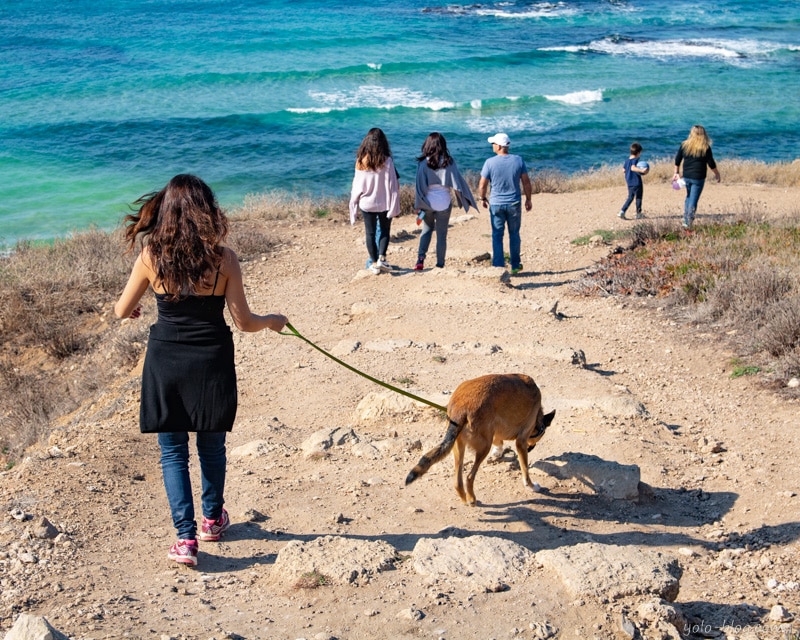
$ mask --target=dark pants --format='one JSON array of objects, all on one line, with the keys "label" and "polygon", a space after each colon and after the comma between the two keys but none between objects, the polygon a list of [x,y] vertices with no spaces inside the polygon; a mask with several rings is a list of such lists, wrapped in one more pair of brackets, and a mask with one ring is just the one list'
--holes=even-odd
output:
[{"label": "dark pants", "polygon": [[636,212],[639,216],[642,212],[643,185],[633,186],[628,185],[628,196],[621,208],[622,213],[626,212],[633,200],[636,199]]},{"label": "dark pants", "polygon": [[[388,249],[390,234],[391,219],[387,218],[388,211],[378,212],[368,212],[361,210],[364,221],[366,237],[366,244],[369,256],[373,263],[377,261],[380,257],[385,257]],[[376,232],[379,223],[380,227],[376,243]]]}]

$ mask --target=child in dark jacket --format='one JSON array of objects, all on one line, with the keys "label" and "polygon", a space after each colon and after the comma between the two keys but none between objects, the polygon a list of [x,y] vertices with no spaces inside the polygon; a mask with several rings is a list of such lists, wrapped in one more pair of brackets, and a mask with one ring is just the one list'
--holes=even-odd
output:
[{"label": "child in dark jacket", "polygon": [[639,219],[643,218],[642,210],[643,188],[642,175],[646,175],[649,171],[649,167],[645,164],[642,169],[638,165],[642,150],[642,146],[637,142],[633,142],[630,148],[630,156],[624,164],[623,169],[628,190],[628,195],[618,214],[618,218],[626,219],[626,211],[634,200],[636,201],[636,218]]}]

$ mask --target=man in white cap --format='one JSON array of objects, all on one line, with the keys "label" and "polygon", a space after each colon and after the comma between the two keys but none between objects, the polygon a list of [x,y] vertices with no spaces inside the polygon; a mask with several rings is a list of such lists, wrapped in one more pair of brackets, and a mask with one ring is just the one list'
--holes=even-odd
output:
[{"label": "man in white cap", "polygon": [[[519,155],[509,154],[510,139],[506,133],[499,133],[487,139],[496,155],[486,160],[481,171],[479,186],[479,199],[484,207],[489,207],[492,230],[492,265],[498,267],[506,267],[503,248],[505,225],[509,228],[509,249],[512,275],[519,273],[522,268],[520,253],[521,243],[520,237],[521,217],[521,191],[524,191],[526,212],[532,209],[532,187],[525,162]],[[487,201],[486,192],[491,184],[490,197]]]}]

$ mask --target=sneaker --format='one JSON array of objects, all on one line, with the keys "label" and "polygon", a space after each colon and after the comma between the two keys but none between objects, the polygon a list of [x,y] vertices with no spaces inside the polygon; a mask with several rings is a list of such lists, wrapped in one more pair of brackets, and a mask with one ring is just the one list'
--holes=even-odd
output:
[{"label": "sneaker", "polygon": [[227,511],[223,508],[220,517],[214,520],[203,517],[200,532],[198,538],[203,541],[218,541],[222,533],[228,529],[230,525],[230,521]]},{"label": "sneaker", "polygon": [[511,269],[511,273],[512,275],[516,275],[520,273],[522,271],[523,267],[523,266],[521,263],[518,267],[514,268]]},{"label": "sneaker", "polygon": [[424,259],[422,258],[418,258],[417,262],[414,268],[414,270],[418,271],[422,271],[424,268]]},{"label": "sneaker", "polygon": [[627,219],[624,211],[621,211],[617,214],[620,219]]},{"label": "sneaker", "polygon": [[385,259],[380,259],[375,263],[374,267],[378,268],[379,272],[380,271],[386,272],[391,271],[392,267],[387,263],[386,263]]},{"label": "sneaker", "polygon": [[373,264],[370,268],[369,270],[372,274],[377,275],[381,273],[381,271],[379,267],[375,264]]},{"label": "sneaker", "polygon": [[181,564],[196,566],[197,564],[198,544],[196,540],[187,540],[179,539],[176,543],[171,546],[168,555],[168,559]]},{"label": "sneaker", "polygon": [[635,218],[638,219],[644,219],[646,216],[642,213],[640,212],[636,214]]}]

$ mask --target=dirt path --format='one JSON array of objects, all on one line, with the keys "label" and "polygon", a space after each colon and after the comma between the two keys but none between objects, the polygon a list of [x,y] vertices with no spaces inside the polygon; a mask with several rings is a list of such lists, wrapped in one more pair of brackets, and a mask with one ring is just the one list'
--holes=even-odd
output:
[{"label": "dirt path", "polygon": [[[586,298],[575,295],[573,283],[610,248],[602,245],[575,246],[570,241],[598,230],[633,225],[614,216],[624,195],[619,188],[576,194],[534,196],[534,212],[523,219],[523,273],[504,282],[469,261],[490,249],[488,214],[452,220],[446,269],[413,273],[418,238],[413,219],[396,220],[389,261],[401,268],[377,277],[358,272],[365,257],[361,228],[333,222],[270,223],[281,245],[273,256],[243,266],[252,308],[284,312],[300,333],[369,374],[441,403],[461,381],[487,373],[522,371],[538,380],[546,410],[557,409],[555,421],[534,453],[534,461],[578,452],[637,467],[653,494],[641,504],[606,500],[578,480],[559,480],[532,468],[542,493],[524,491],[511,457],[482,467],[476,482],[479,507],[463,507],[452,488],[452,463],[444,461],[408,488],[402,482],[421,452],[439,441],[445,426],[434,410],[424,409],[364,421],[355,416],[359,402],[370,393],[384,391],[290,336],[235,334],[241,406],[228,451],[263,439],[262,455],[230,455],[226,500],[234,525],[220,544],[202,544],[198,570],[171,567],[165,556],[174,536],[161,483],[155,439],[137,434],[137,373],[118,382],[96,402],[70,417],[40,452],[0,478],[3,504],[34,516],[24,523],[8,515],[0,523],[0,628],[8,629],[19,611],[44,615],[57,628],[75,638],[477,638],[546,637],[545,624],[560,638],[616,638],[631,603],[575,600],[543,570],[497,594],[422,578],[407,563],[360,586],[293,589],[270,575],[278,551],[291,541],[330,535],[386,541],[407,555],[419,539],[445,530],[504,537],[536,552],[591,541],[656,549],[678,557],[684,570],[676,606],[723,638],[723,624],[741,627],[738,637],[781,638],[768,616],[774,604],[800,615],[798,543],[800,528],[798,404],[781,401],[748,378],[730,379],[731,355],[714,335],[697,333],[635,299]],[[779,213],[792,211],[798,191],[710,184],[701,201],[701,214],[726,211],[745,202]],[[351,429],[380,453],[374,458],[349,446],[334,447],[327,457],[306,458],[299,447],[314,432],[338,427]],[[644,194],[649,217],[677,216],[682,200],[666,186],[653,186]],[[29,538],[25,533],[43,515],[64,533],[52,544]],[[572,354],[583,353],[586,366],[572,363]]]}]

